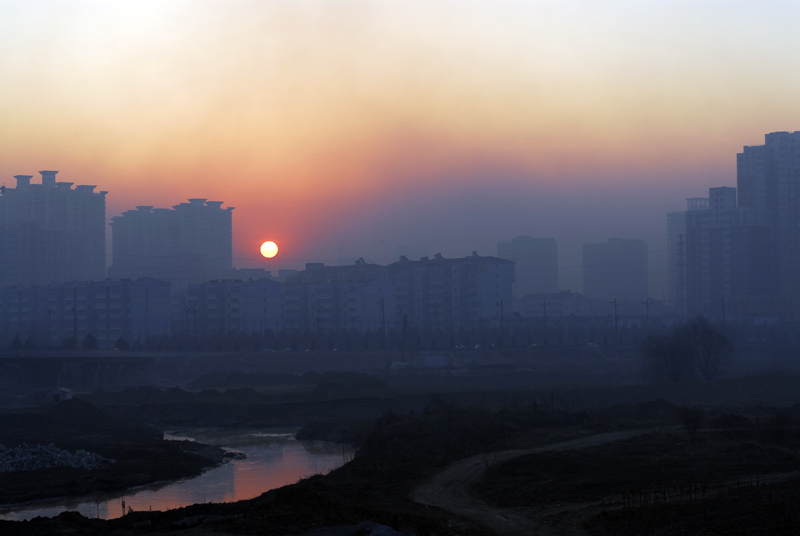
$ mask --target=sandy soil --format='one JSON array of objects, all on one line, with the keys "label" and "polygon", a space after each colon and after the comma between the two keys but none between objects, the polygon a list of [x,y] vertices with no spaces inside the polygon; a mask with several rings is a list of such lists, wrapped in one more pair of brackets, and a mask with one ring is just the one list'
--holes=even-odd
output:
[{"label": "sandy soil", "polygon": [[[492,528],[497,534],[507,536],[562,534],[543,522],[543,516],[529,509],[500,508],[486,503],[472,493],[472,486],[483,478],[490,467],[497,466],[525,455],[558,450],[577,449],[609,443],[652,432],[652,428],[598,434],[530,449],[518,449],[477,455],[454,463],[419,486],[411,493],[411,498],[418,503],[441,508],[459,516],[463,516]],[[583,509],[588,505],[573,505],[570,509]]]}]

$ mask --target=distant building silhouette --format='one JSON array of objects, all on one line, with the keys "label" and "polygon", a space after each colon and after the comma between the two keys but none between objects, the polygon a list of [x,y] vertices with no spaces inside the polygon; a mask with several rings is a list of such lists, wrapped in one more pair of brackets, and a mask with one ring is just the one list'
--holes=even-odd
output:
[{"label": "distant building silhouette", "polygon": [[726,312],[723,308],[728,307],[728,314],[733,308],[734,300],[774,292],[777,287],[775,277],[769,276],[774,267],[762,261],[770,256],[768,229],[761,212],[747,208],[736,208],[736,189],[729,187],[710,188],[706,210],[691,210],[686,212],[686,277],[687,313],[692,314],[700,313],[721,318]]},{"label": "distant building silhouette", "polygon": [[384,266],[358,261],[348,266],[326,266],[320,263],[309,263],[304,271],[284,274],[287,280],[280,282],[266,278],[251,280],[211,280],[174,290],[169,282],[148,277],[135,279],[108,279],[97,282],[76,282],[38,286],[13,286],[0,289],[0,344],[6,345],[16,338],[40,346],[60,346],[69,338],[81,343],[90,333],[100,348],[110,348],[121,337],[131,344],[142,344],[166,335],[218,342],[232,334],[241,333],[285,332],[290,333],[397,332],[405,329],[431,341],[445,332],[496,330],[515,320],[508,307],[514,275],[514,262],[474,254],[464,258],[447,259],[440,255],[413,261],[403,258],[398,262]]},{"label": "distant building silhouette", "polygon": [[739,207],[766,212],[769,226],[778,230],[781,235],[797,233],[800,226],[800,199],[796,196],[800,184],[798,177],[800,173],[800,131],[791,133],[787,132],[775,132],[766,134],[764,146],[745,146],[742,152],[737,154],[737,185],[739,192]]},{"label": "distant building silhouette", "polygon": [[763,259],[764,264],[775,269],[768,276],[777,283],[778,288],[769,290],[772,296],[762,296],[759,300],[763,304],[781,301],[778,310],[772,312],[759,308],[741,314],[768,314],[772,316],[782,316],[786,307],[793,309],[791,316],[797,317],[800,312],[800,304],[796,298],[800,290],[800,279],[798,275],[800,263],[800,131],[792,132],[773,132],[765,135],[765,144],[760,146],[745,146],[737,156],[737,183],[739,194],[739,207],[755,211],[764,217],[768,230],[766,255]]},{"label": "distant building silhouette", "polygon": [[193,337],[203,336],[210,337],[224,336],[230,332],[242,332],[251,333],[269,330],[279,331],[282,326],[283,284],[270,279],[263,278],[249,281],[235,280],[215,280],[189,285],[185,291],[176,293],[173,302],[173,331]]},{"label": "distant building silhouette", "polygon": [[585,244],[583,248],[583,275],[584,295],[591,299],[607,299],[626,298],[638,300],[648,298],[648,249],[644,240],[631,239],[609,238],[606,243]]},{"label": "distant building silhouette", "polygon": [[106,275],[105,242],[105,191],[94,193],[95,186],[80,185],[73,188],[73,182],[56,182],[57,171],[40,171],[42,184],[31,183],[32,175],[16,175],[16,188],[0,188],[0,286],[46,284],[53,282],[103,280]]},{"label": "distant building silhouette", "polygon": [[516,299],[528,294],[545,293],[553,293],[558,292],[558,249],[557,242],[551,238],[535,238],[528,236],[519,236],[511,240],[498,242],[497,247],[497,254],[499,258],[510,260],[515,263],[515,279],[513,287],[513,294]]},{"label": "distant building silhouette", "polygon": [[222,202],[202,199],[189,199],[189,203],[182,203],[170,209],[155,209],[151,206],[139,206],[112,219],[112,234],[113,262],[108,274],[115,278],[127,278],[150,277],[170,281],[175,289],[182,289],[193,283],[200,283],[222,277],[232,270],[232,207],[222,208]]},{"label": "distant building silhouette", "polygon": [[687,210],[671,212],[667,214],[667,303],[671,304],[679,315],[686,314],[687,294],[687,287],[686,228],[687,212],[699,210],[703,211],[708,210],[708,198],[687,198]]},{"label": "distant building silhouette", "polygon": [[17,335],[23,341],[29,340],[38,346],[49,347],[61,346],[66,340],[71,339],[79,346],[87,335],[91,334],[100,348],[111,348],[120,337],[130,342],[146,340],[150,337],[170,333],[171,321],[171,290],[168,282],[146,278],[135,280],[105,280],[97,282],[73,282],[58,284],[7,287],[0,290],[0,342],[4,345]]},{"label": "distant building silhouette", "polygon": [[284,328],[289,329],[335,330],[340,329],[402,329],[405,323],[419,330],[454,330],[496,326],[502,323],[504,314],[510,315],[511,289],[514,278],[514,263],[507,260],[474,254],[470,257],[449,259],[438,254],[432,259],[425,257],[415,262],[405,257],[385,267],[360,261],[348,266],[328,266],[318,263],[308,263],[306,270],[286,279],[284,290]]},{"label": "distant building silhouette", "polygon": [[[670,286],[676,297],[683,280],[686,303],[685,314],[701,313],[723,321],[730,319],[739,322],[772,319],[796,319],[800,310],[796,297],[800,291],[800,191],[800,132],[774,132],[765,135],[765,144],[760,146],[745,146],[737,156],[737,189],[729,187],[709,188],[709,198],[691,198],[686,212],[668,214],[670,256],[678,253],[678,243],[684,248],[681,262],[670,258]],[[678,271],[678,265],[684,266],[683,274]],[[683,241],[678,238],[682,227]]]},{"label": "distant building silhouette", "polygon": [[513,261],[487,256],[480,256],[473,252],[472,256],[448,259],[437,253],[432,260],[427,257],[414,261],[403,258],[385,268],[386,278],[397,286],[397,312],[394,316],[396,326],[401,327],[405,316],[409,322],[423,329],[450,329],[454,330],[498,326],[511,314],[512,290],[515,274]]}]

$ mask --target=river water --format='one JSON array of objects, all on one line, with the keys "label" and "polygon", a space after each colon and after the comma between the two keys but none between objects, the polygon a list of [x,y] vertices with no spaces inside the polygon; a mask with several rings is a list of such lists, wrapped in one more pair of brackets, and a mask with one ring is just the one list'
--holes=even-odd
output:
[{"label": "river water", "polygon": [[39,516],[53,517],[64,511],[77,511],[87,517],[109,519],[120,517],[124,510],[166,510],[203,502],[230,502],[254,498],[266,491],[294,483],[303,478],[317,474],[323,474],[340,466],[352,457],[352,448],[330,443],[294,440],[294,430],[274,430],[184,429],[165,433],[167,439],[188,439],[219,446],[245,454],[246,458],[232,460],[199,476],[189,479],[145,486],[114,494],[95,494],[86,496],[38,501],[7,507],[0,507],[0,519],[23,521]]}]

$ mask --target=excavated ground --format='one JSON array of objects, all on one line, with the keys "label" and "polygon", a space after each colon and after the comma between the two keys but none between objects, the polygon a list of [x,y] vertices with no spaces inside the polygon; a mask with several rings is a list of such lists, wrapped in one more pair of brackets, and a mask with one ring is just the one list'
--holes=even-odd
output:
[{"label": "excavated ground", "polygon": [[[409,535],[602,534],[800,534],[797,506],[800,495],[800,433],[800,407],[773,409],[766,405],[700,411],[702,419],[691,419],[694,414],[666,401],[619,405],[600,410],[571,412],[513,395],[503,405],[470,406],[433,396],[424,411],[401,414],[387,410],[375,423],[354,460],[338,470],[237,503],[196,505],[167,512],[139,512],[110,521],[90,520],[74,514],[19,523],[0,522],[1,534],[251,534],[302,534],[327,527],[350,526],[369,520]],[[85,443],[95,435],[117,438],[119,449],[129,442],[154,449],[159,437],[144,427],[131,436],[110,428],[116,421],[97,418],[94,429],[83,430],[76,421],[75,445],[115,458],[99,441],[90,449]]]}]

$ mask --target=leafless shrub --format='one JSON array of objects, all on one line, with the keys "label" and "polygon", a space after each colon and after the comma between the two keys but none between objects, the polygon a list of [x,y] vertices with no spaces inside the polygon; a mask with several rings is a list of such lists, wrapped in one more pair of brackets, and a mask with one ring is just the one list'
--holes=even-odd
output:
[{"label": "leafless shrub", "polygon": [[696,371],[707,380],[713,380],[719,373],[721,367],[732,352],[732,346],[729,340],[724,334],[717,330],[701,315],[685,324],[674,329],[671,334],[666,336],[658,335],[647,337],[641,348],[645,363],[651,372],[657,377],[664,377],[674,382],[692,377]]}]

